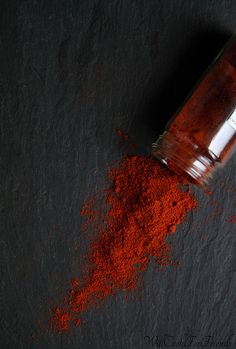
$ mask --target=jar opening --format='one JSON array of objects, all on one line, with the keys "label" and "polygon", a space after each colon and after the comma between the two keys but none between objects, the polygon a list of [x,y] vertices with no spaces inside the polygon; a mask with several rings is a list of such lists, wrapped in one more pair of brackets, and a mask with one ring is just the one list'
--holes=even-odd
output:
[{"label": "jar opening", "polygon": [[193,143],[187,139],[179,139],[175,135],[168,131],[165,131],[157,140],[152,146],[152,153],[154,157],[155,157],[164,164],[171,170],[177,174],[185,177],[194,184],[201,185],[208,185],[211,178],[218,164],[217,158],[211,153],[204,152],[200,149],[199,145]]}]

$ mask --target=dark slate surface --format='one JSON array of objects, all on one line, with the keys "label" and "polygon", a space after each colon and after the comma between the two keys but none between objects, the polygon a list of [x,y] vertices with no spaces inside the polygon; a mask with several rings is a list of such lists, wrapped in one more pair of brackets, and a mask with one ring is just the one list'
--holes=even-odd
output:
[{"label": "dark slate surface", "polygon": [[[83,0],[49,1],[26,0],[17,2],[1,0],[0,41],[1,156],[0,197],[1,227],[0,254],[1,261],[0,302],[1,348],[30,348],[37,349],[69,348],[73,349],[88,348],[140,349],[158,347],[158,342],[149,342],[149,337],[169,335],[174,340],[184,339],[185,334],[197,336],[195,344],[208,335],[215,341],[224,340],[236,331],[235,305],[236,267],[236,224],[228,224],[228,217],[235,212],[236,194],[233,190],[236,186],[236,155],[218,175],[214,188],[214,197],[209,197],[195,189],[201,206],[178,230],[171,240],[176,257],[180,262],[180,268],[168,268],[160,273],[152,264],[144,277],[144,287],[133,295],[127,303],[121,294],[115,299],[110,299],[97,311],[91,311],[85,316],[86,323],[83,327],[62,335],[47,333],[47,314],[49,304],[62,298],[72,276],[80,276],[84,250],[88,245],[81,232],[80,206],[89,192],[103,187],[107,164],[118,159],[123,151],[113,131],[118,127],[130,133],[139,146],[138,152],[148,153],[152,142],[176,108],[235,28],[236,24],[236,1],[216,1],[175,0],[104,1]],[[231,347],[236,348],[235,336],[231,341]]]}]

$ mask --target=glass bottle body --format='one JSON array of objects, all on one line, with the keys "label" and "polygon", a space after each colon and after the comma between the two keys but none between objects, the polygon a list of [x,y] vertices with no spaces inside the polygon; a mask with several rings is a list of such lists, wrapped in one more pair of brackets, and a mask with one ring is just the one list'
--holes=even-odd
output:
[{"label": "glass bottle body", "polygon": [[234,36],[227,44],[225,48],[218,56],[182,106],[167,124],[165,132],[158,139],[153,145],[152,154],[164,163],[172,170],[181,175],[187,176],[190,181],[197,184],[207,184],[210,179],[217,168],[224,165],[235,147],[236,143],[236,39]]}]

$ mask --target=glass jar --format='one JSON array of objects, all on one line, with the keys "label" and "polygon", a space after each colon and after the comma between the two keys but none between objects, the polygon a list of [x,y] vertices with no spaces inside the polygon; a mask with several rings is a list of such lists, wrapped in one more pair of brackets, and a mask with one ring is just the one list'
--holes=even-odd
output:
[{"label": "glass jar", "polygon": [[186,177],[195,184],[204,185],[208,183],[216,169],[224,165],[226,161],[232,153],[236,143],[236,36],[233,36],[228,42],[190,94],[187,99],[173,117],[169,121],[164,132],[153,145],[152,150],[152,154],[173,171],[178,174]]}]

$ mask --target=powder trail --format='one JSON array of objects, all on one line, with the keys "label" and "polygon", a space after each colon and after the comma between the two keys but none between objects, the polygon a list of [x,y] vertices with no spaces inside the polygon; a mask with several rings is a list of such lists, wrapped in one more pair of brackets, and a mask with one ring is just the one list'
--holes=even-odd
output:
[{"label": "powder trail", "polygon": [[[197,207],[196,198],[191,194],[187,182],[165,168],[151,157],[135,155],[130,155],[124,157],[118,164],[108,170],[108,174],[110,182],[109,186],[105,191],[105,212],[97,214],[96,200],[90,200],[86,202],[80,213],[88,219],[84,226],[88,230],[93,223],[97,228],[97,236],[90,247],[86,260],[84,278],[79,281],[74,279],[63,305],[54,311],[53,322],[58,330],[65,331],[69,329],[72,323],[79,326],[84,312],[101,304],[109,296],[114,295],[118,291],[128,291],[138,288],[142,279],[142,272],[146,269],[149,262],[150,256],[154,257],[159,267],[167,266],[172,264],[170,247],[166,240],[169,235],[174,233],[178,224],[182,223],[186,216],[187,212]],[[90,216],[94,211],[94,217]]]}]

